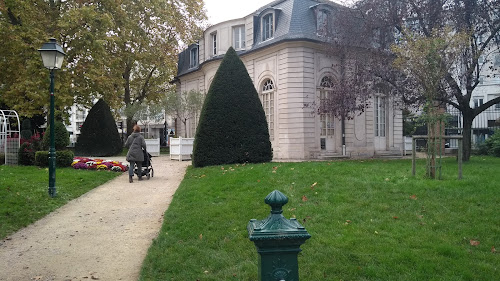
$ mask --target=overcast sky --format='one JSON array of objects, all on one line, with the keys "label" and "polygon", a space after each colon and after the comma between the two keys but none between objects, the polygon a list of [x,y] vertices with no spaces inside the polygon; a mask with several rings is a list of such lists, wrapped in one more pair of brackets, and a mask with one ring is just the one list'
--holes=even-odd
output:
[{"label": "overcast sky", "polygon": [[[261,7],[265,5],[274,1],[275,0],[204,0],[206,11],[207,9],[208,20],[210,24],[216,24],[224,21],[243,17],[248,15],[252,13]],[[335,2],[345,2],[341,0],[337,1],[333,0]]]},{"label": "overcast sky", "polygon": [[273,1],[274,0],[204,0],[210,24],[216,24],[224,21],[243,17],[252,13],[261,7]]}]

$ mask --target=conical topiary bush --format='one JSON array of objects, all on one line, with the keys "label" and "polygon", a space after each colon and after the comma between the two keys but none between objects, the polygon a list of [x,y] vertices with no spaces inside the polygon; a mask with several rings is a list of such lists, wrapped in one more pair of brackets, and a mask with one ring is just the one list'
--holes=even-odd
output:
[{"label": "conical topiary bush", "polygon": [[272,151],[266,118],[258,94],[248,73],[243,63],[239,58],[234,49],[230,48],[225,55],[219,67],[208,92],[202,109],[193,147],[193,166],[200,167],[214,165],[237,163],[255,163],[268,162],[272,160]]},{"label": "conical topiary bush", "polygon": [[94,156],[110,156],[119,154],[122,150],[122,142],[114,119],[109,106],[104,100],[100,99],[91,109],[81,128],[81,133],[77,140],[75,150],[77,155]]}]

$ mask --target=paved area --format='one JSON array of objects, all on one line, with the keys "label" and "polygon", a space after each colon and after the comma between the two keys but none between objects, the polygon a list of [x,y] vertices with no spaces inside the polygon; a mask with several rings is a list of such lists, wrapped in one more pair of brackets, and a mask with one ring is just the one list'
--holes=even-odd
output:
[{"label": "paved area", "polygon": [[[148,180],[138,181],[135,176],[133,184],[128,182],[128,174],[126,173],[74,200],[33,224],[0,241],[0,280],[18,281],[23,280],[56,281],[99,280],[117,280],[134,281],[138,279],[142,262],[152,241],[157,235],[163,221],[163,214],[168,207],[177,188],[184,176],[187,167],[191,162],[170,160],[168,156],[152,157],[154,176]],[[113,157],[112,160],[125,161],[125,159]]]}]

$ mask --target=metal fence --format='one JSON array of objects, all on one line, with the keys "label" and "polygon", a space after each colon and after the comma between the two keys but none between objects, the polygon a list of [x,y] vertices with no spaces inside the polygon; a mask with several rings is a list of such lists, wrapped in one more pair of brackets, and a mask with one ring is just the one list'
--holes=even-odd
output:
[{"label": "metal fence", "polygon": [[[500,129],[500,103],[489,108],[474,118],[472,126],[472,141],[474,147],[484,142],[487,138],[493,134],[495,130]],[[446,135],[462,135],[463,127],[463,120],[461,112],[455,108],[448,108],[447,112],[451,115],[451,119],[447,123],[445,131]],[[448,146],[451,148],[457,148],[459,143],[455,140],[449,140]]]}]

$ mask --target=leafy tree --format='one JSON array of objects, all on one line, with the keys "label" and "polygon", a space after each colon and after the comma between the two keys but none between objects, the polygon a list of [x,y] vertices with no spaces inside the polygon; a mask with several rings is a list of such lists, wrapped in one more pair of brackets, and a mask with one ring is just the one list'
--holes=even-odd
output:
[{"label": "leafy tree", "polygon": [[163,102],[165,113],[175,118],[175,131],[178,135],[180,133],[177,129],[177,120],[179,120],[183,123],[184,127],[184,137],[187,137],[187,121],[192,119],[196,117],[199,113],[203,105],[203,95],[200,91],[190,90],[192,91],[182,93],[173,91],[169,91],[165,97]]},{"label": "leafy tree", "polygon": [[420,90],[423,94],[426,100],[423,117],[428,127],[427,152],[428,156],[427,171],[427,175],[431,178],[435,178],[436,174],[436,157],[439,151],[444,151],[444,143],[442,137],[444,134],[444,125],[446,116],[437,98],[443,85],[444,78],[457,63],[458,54],[467,42],[467,35],[462,33],[453,33],[450,29],[446,28],[442,30],[434,29],[432,37],[427,37],[410,33],[404,33],[400,43],[392,48],[397,57],[394,62],[394,65],[407,75],[415,78]]},{"label": "leafy tree", "polygon": [[[0,65],[2,69],[0,76],[0,100],[9,107],[18,111],[22,117],[46,113],[49,102],[48,90],[49,86],[47,70],[43,68],[38,49],[49,37],[54,36],[66,51],[64,69],[56,74],[56,112],[63,112],[74,103],[91,106],[96,98],[105,98],[113,108],[117,109],[146,101],[158,101],[168,88],[168,83],[175,75],[177,55],[181,42],[193,42],[201,32],[206,17],[203,2],[194,0],[170,1],[165,0],[151,1],[136,1],[132,0],[114,1],[85,1],[37,0],[19,1],[8,0],[0,2],[0,36],[9,39],[0,41]],[[132,130],[132,118],[127,123],[128,133]]]},{"label": "leafy tree", "polygon": [[[82,4],[86,7],[88,6],[111,19],[111,25],[104,32],[104,38],[96,38],[95,42],[104,55],[101,64],[84,63],[81,67],[88,68],[88,72],[95,72],[96,79],[103,75],[102,80],[99,84],[100,94],[106,97],[117,109],[117,105],[128,107],[148,101],[159,101],[169,88],[168,83],[175,75],[177,55],[181,42],[192,42],[202,31],[201,25],[206,18],[203,8],[203,2],[191,0],[171,2],[165,0],[153,1],[145,1],[126,0],[122,1],[100,1],[101,5]],[[81,89],[91,88],[92,92],[96,90],[93,84],[89,85],[86,80],[81,83]],[[127,117],[127,133],[132,132],[133,118]],[[100,23],[96,22],[93,28],[97,28]],[[86,49],[86,45],[82,43],[81,48]],[[94,55],[89,58],[94,60]],[[85,53],[82,57],[88,57]]]},{"label": "leafy tree", "polygon": [[[43,66],[40,55],[37,51],[56,29],[56,19],[53,14],[57,9],[57,4],[52,1],[37,0],[19,1],[6,0],[0,2],[0,37],[4,39],[0,41],[0,84],[0,101],[12,110],[16,110],[21,116],[30,117],[36,114],[44,113],[44,109],[49,103],[49,73]],[[67,94],[61,88],[61,84],[56,82],[55,91],[58,96]],[[58,75],[56,79],[59,83],[61,77]]]},{"label": "leafy tree", "polygon": [[[472,94],[480,82],[481,76],[484,72],[489,72],[495,76],[499,75],[498,68],[494,68],[492,61],[500,45],[500,17],[498,17],[499,0],[463,0],[459,1],[439,0],[360,0],[353,6],[357,16],[367,22],[365,30],[366,33],[372,32],[372,38],[375,31],[384,31],[388,34],[395,35],[397,39],[401,34],[410,33],[432,39],[434,31],[448,25],[453,33],[467,34],[467,43],[462,46],[456,57],[450,57],[443,53],[439,54],[441,61],[450,66],[449,58],[456,64],[444,74],[441,82],[442,86],[436,95],[436,100],[444,104],[454,107],[460,111],[463,118],[463,157],[464,161],[470,160],[471,144],[472,122],[476,116],[500,101],[500,96],[477,107],[471,107]],[[391,62],[383,64],[371,64],[373,76],[385,80],[396,89],[398,94],[408,101],[425,101],[425,92],[412,90],[416,80],[414,76],[394,75],[394,70]],[[390,62],[394,57],[388,56]]]},{"label": "leafy tree", "polygon": [[111,112],[110,108],[104,100],[100,99],[91,109],[81,128],[81,133],[77,140],[75,150],[78,155],[100,156],[110,156],[119,154],[122,150],[122,143],[115,121]]},{"label": "leafy tree", "polygon": [[[54,135],[55,149],[58,150],[64,150],[68,146],[70,142],[69,138],[69,134],[67,130],[65,125],[60,121],[55,121],[54,124]],[[43,148],[48,150],[50,145],[50,125],[49,125],[44,135],[43,134],[42,144]]]},{"label": "leafy tree", "polygon": [[214,165],[248,162],[252,163],[267,162],[272,160],[272,152],[268,129],[264,111],[253,83],[243,63],[239,58],[232,46],[225,55],[216,73],[207,95],[202,109],[194,143],[193,154],[193,166],[200,167]]},{"label": "leafy tree", "polygon": [[154,103],[150,102],[152,103],[135,104],[129,107],[126,111],[126,116],[131,116],[132,120],[140,122],[144,125],[144,129],[147,130],[147,137],[150,138],[149,125],[151,123],[157,123],[163,120],[164,116],[163,107],[161,103]]}]

